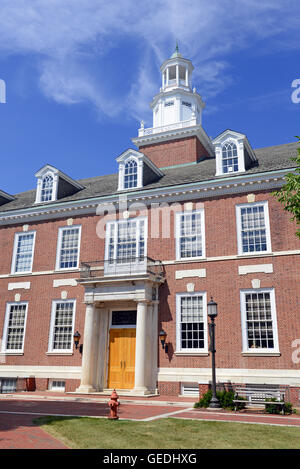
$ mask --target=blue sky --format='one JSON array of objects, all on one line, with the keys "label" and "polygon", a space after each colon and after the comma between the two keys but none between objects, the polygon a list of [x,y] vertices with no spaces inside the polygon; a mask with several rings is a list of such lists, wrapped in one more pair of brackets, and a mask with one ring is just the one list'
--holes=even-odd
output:
[{"label": "blue sky", "polygon": [[195,67],[193,82],[206,103],[202,124],[209,136],[214,137],[227,128],[245,133],[254,148],[291,142],[300,132],[300,105],[291,101],[293,79],[300,79],[300,0],[176,0],[152,1],[115,0],[111,2],[99,0],[0,0],[0,79],[5,80],[7,102],[0,105],[0,158],[1,162],[0,189],[13,194],[34,188],[36,183],[34,173],[48,162],[76,179],[116,172],[116,157],[129,147],[135,147],[130,139],[136,136],[140,120],[144,120],[146,126],[152,127],[152,114],[148,104],[161,85],[159,65],[173,53],[178,38],[180,52],[192,61]]}]

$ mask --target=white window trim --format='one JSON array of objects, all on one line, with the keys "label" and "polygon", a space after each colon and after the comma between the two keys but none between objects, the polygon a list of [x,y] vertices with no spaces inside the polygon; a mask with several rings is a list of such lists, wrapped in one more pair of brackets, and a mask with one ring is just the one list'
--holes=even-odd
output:
[{"label": "white window trim", "polygon": [[[60,355],[73,353],[73,340],[74,330],[76,311],[76,301],[75,299],[71,299],[65,300],[59,299],[61,300],[53,300],[52,303],[51,315],[50,324],[49,336],[48,345],[48,349],[47,354],[62,354]],[[54,333],[55,319],[56,311],[56,305],[59,303],[73,303],[73,311],[72,326],[72,330],[71,337],[72,335],[71,344],[71,348],[67,349],[54,349],[53,347]]]},{"label": "white window trim", "polygon": [[[79,268],[80,253],[81,241],[81,225],[72,225],[70,226],[65,226],[59,227],[58,232],[57,249],[56,253],[56,257],[55,270],[58,271],[70,271],[75,270]],[[62,236],[64,230],[76,229],[79,228],[78,243],[78,244],[77,267],[73,267],[63,268],[60,267],[60,256],[61,252]]]},{"label": "white window trim", "polygon": [[[111,228],[114,225],[116,225],[122,222],[138,221],[137,230],[137,248],[139,248],[140,230],[140,221],[144,221],[144,257],[147,258],[147,250],[148,228],[148,221],[147,217],[135,217],[137,218],[122,219],[118,220],[108,221],[106,225],[106,229],[105,250],[105,261],[109,261],[109,243]],[[115,229],[114,238],[114,254],[115,254],[116,250],[117,229]],[[139,258],[139,254],[138,252],[136,258]],[[114,260],[118,259],[114,256],[113,258]]]},{"label": "white window trim", "polygon": [[[256,256],[259,254],[263,255],[264,254],[271,254],[272,252],[271,242],[270,227],[269,211],[268,206],[268,201],[260,201],[256,202],[236,205],[236,217],[237,235],[238,251],[238,255],[245,256]],[[266,234],[267,250],[263,251],[243,252],[242,241],[241,230],[242,232],[241,221],[241,209],[243,208],[256,206],[260,206],[263,205],[264,207],[265,224],[266,230]]]},{"label": "white window trim", "polygon": [[57,378],[58,379],[55,378],[51,379],[50,378],[48,385],[48,391],[61,392],[65,392],[65,385],[62,389],[61,387],[56,388],[52,388],[53,384],[53,382],[64,382],[66,385],[66,380],[61,379]]},{"label": "white window trim", "polygon": [[[176,296],[176,349],[175,354],[194,355],[204,354],[208,354],[208,336],[207,331],[208,333],[207,318],[207,293],[203,291],[196,292],[190,293],[187,292],[183,293],[177,293]],[[180,325],[181,323],[180,319],[181,309],[181,297],[203,296],[203,312],[204,334],[204,348],[185,349],[181,348],[181,329]]]},{"label": "white window trim", "polygon": [[[58,187],[58,183],[59,177],[57,173],[48,170],[47,172],[46,172],[38,178],[37,185],[36,198],[35,203],[46,203],[44,204],[50,203],[57,200]],[[53,179],[52,196],[51,200],[47,201],[41,201],[41,197],[43,180],[47,175],[50,175]]]},{"label": "white window trim", "polygon": [[[242,139],[236,139],[231,137],[225,139],[221,142],[220,142],[215,146],[216,160],[216,176],[226,175],[234,175],[245,172],[245,166],[244,147],[244,143]],[[224,144],[231,143],[235,144],[237,148],[238,166],[238,171],[234,171],[225,173],[223,171],[223,166],[222,149]]]},{"label": "white window trim", "polygon": [[[176,251],[176,261],[194,260],[201,259],[206,259],[206,252],[205,248],[206,244],[205,239],[205,215],[204,208],[195,210],[189,211],[185,211],[176,213],[175,228]],[[195,214],[200,213],[201,217],[201,221],[202,251],[202,255],[194,257],[180,257],[180,231],[181,216],[189,214]]]},{"label": "white window trim", "polygon": [[[278,354],[280,353],[279,348],[278,335],[277,318],[275,296],[275,292],[274,288],[262,288],[260,289],[244,289],[240,291],[241,320],[242,330],[242,353],[249,355],[271,355],[275,353]],[[245,295],[248,293],[270,293],[271,309],[273,330],[273,334],[274,348],[253,348],[255,349],[248,348],[248,342],[246,320]]]},{"label": "white window trim", "polygon": [[[26,331],[27,320],[28,306],[28,302],[8,302],[6,305],[6,309],[4,325],[3,331],[2,344],[1,353],[6,354],[4,355],[14,354],[12,355],[19,354],[23,354],[24,352],[24,347]],[[25,311],[24,328],[22,347],[22,349],[7,349],[6,347],[7,343],[8,331],[8,327],[10,308],[10,307],[14,305],[16,305],[20,306],[25,305],[26,307]]]},{"label": "white window trim", "polygon": [[[14,275],[22,275],[33,272],[32,271],[33,263],[35,248],[36,231],[34,230],[33,230],[25,232],[25,231],[15,233],[14,242],[13,253],[11,267],[11,274]],[[27,234],[32,234],[35,236],[33,237],[32,252],[31,265],[29,270],[28,271],[16,272],[16,260],[18,243],[19,237],[23,235],[29,235]]]},{"label": "white window trim", "polygon": [[[130,191],[143,187],[143,160],[132,155],[131,155],[125,160],[120,162],[119,165],[119,172],[118,191],[123,190]],[[124,186],[125,174],[125,167],[126,163],[130,160],[134,160],[137,164],[137,184],[135,187],[129,188],[125,188]]]}]

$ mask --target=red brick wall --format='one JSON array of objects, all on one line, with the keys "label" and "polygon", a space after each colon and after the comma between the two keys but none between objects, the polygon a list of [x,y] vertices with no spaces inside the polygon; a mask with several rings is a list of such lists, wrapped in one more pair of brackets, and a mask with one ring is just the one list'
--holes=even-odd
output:
[{"label": "red brick wall", "polygon": [[[212,295],[218,303],[219,315],[216,321],[217,367],[225,368],[258,369],[284,369],[299,370],[299,365],[292,362],[292,341],[300,338],[299,299],[300,264],[298,255],[265,256],[187,263],[175,263],[174,213],[171,217],[170,238],[148,239],[148,257],[173,262],[165,266],[166,282],[160,287],[159,326],[167,332],[168,356],[159,346],[159,367],[202,368],[210,368],[211,362],[210,357],[192,357],[176,356],[174,352],[176,348],[176,293],[185,292],[187,283],[195,283],[195,291],[206,291],[208,299]],[[47,356],[52,300],[60,299],[62,290],[68,291],[68,299],[76,299],[76,312],[75,329],[83,335],[84,328],[85,306],[83,302],[84,290],[82,286],[53,288],[53,279],[62,278],[78,278],[79,272],[69,273],[52,273],[41,275],[15,275],[8,278],[0,278],[0,338],[2,333],[7,302],[13,301],[16,293],[21,293],[21,301],[29,301],[24,352],[24,356],[7,356],[5,365],[64,366],[81,366],[81,356],[76,349],[72,356]],[[251,281],[254,277],[261,279],[261,287],[274,287],[276,304],[280,357],[246,357],[242,355],[241,319],[240,308],[240,289],[251,288]],[[248,202],[245,194],[228,197],[208,198],[199,202],[204,203],[207,258],[222,256],[237,256],[237,243],[235,205]],[[296,225],[290,221],[290,215],[283,211],[281,206],[272,195],[266,192],[256,194],[256,201],[269,200],[269,205],[272,252],[300,250],[300,241],[295,235]],[[66,219],[54,221],[30,224],[28,228],[37,230],[33,268],[33,272],[54,271],[55,265],[58,228],[66,225]],[[103,260],[105,241],[96,236],[96,226],[99,219],[96,215],[74,218],[74,224],[82,224],[80,261]],[[15,232],[22,232],[22,225],[0,228],[0,250],[1,254],[0,275],[6,275],[10,273]],[[273,263],[274,274],[256,274],[238,275],[238,265]],[[175,270],[193,269],[206,268],[206,277],[175,280]],[[18,290],[8,291],[8,282],[31,281],[31,290]],[[171,390],[179,384],[167,384]],[[166,207],[161,218],[166,218]],[[151,231],[149,218],[149,237]]]},{"label": "red brick wall", "polygon": [[207,151],[198,138],[194,136],[195,137],[190,137],[178,139],[171,141],[158,143],[150,145],[141,146],[139,150],[147,156],[158,168],[194,162],[196,162],[204,157],[208,157],[209,155]]},{"label": "red brick wall", "polygon": [[159,382],[158,385],[158,391],[160,395],[165,396],[178,396],[180,393],[180,389],[181,383],[177,382]]}]

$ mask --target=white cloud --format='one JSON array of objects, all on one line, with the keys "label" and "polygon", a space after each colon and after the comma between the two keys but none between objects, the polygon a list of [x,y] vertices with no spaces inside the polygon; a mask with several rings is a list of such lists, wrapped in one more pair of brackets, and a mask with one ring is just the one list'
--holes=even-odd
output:
[{"label": "white cloud", "polygon": [[[192,59],[196,69],[195,78],[200,94],[213,97],[232,81],[229,64],[229,55],[232,51],[245,50],[263,39],[265,51],[272,51],[273,47],[292,48],[299,44],[300,34],[299,0],[207,0],[146,0],[138,2],[131,0],[116,0],[109,2],[102,0],[7,0],[1,0],[0,35],[0,55],[25,54],[35,55],[39,64],[39,81],[42,92],[48,97],[60,103],[69,104],[88,101],[102,114],[112,117],[126,112],[138,120],[148,111],[148,105],[159,86],[158,66],[174,49],[176,37],[184,55]],[[112,89],[103,79],[110,53],[121,46],[126,40],[135,42],[139,57],[128,64],[128,70],[119,69],[120,74],[129,73],[132,80],[127,92],[116,87]],[[92,61],[97,63],[98,74],[91,65]]]}]

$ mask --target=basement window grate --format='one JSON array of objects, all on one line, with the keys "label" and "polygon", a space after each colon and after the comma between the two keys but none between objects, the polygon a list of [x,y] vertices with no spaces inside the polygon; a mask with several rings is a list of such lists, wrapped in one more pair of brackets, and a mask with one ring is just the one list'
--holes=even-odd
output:
[{"label": "basement window grate", "polygon": [[181,388],[181,394],[187,396],[199,396],[199,388],[198,383],[182,383]]},{"label": "basement window grate", "polygon": [[11,393],[16,392],[17,384],[17,378],[0,378],[0,393]]},{"label": "basement window grate", "polygon": [[65,392],[65,381],[59,380],[51,380],[49,383],[49,389],[50,391],[54,391]]}]

